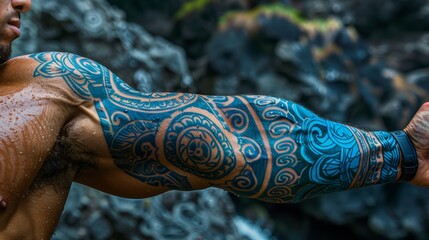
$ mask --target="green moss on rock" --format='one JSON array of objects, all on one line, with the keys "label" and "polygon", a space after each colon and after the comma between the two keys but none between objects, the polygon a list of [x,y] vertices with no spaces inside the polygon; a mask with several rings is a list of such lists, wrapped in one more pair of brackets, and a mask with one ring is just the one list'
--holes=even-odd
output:
[{"label": "green moss on rock", "polygon": [[216,0],[190,0],[182,5],[175,15],[176,20],[177,19],[181,19],[185,17],[194,12],[203,10],[207,5]]}]

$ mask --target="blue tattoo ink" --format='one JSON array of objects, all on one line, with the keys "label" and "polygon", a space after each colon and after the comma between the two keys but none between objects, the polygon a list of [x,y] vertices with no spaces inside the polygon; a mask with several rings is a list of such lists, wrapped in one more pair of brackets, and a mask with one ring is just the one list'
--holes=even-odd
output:
[{"label": "blue tattoo ink", "polygon": [[63,53],[37,53],[29,56],[40,63],[33,76],[49,78],[61,77],[76,94],[84,100],[93,100],[98,113],[103,131],[112,156],[119,167],[129,174],[146,183],[155,186],[162,186],[182,190],[191,190],[191,186],[186,177],[171,171],[160,163],[157,158],[158,149],[155,143],[155,134],[160,124],[155,121],[142,121],[142,115],[147,119],[156,119],[163,118],[179,107],[195,101],[196,96],[189,94],[146,94],[136,91],[124,83],[107,69],[92,61],[73,54]]},{"label": "blue tattoo ink", "polygon": [[374,184],[395,181],[399,175],[400,151],[390,134],[383,132],[367,132],[323,119],[306,109],[292,102],[277,98],[262,96],[203,96],[179,93],[142,93],[132,89],[106,68],[95,62],[72,54],[55,52],[34,54],[29,56],[40,63],[33,76],[48,78],[62,78],[77,95],[84,100],[93,101],[97,111],[108,147],[116,165],[132,176],[147,184],[182,190],[192,190],[192,185],[186,173],[202,178],[214,186],[220,187],[236,194],[272,202],[289,202],[298,201],[321,194]]}]

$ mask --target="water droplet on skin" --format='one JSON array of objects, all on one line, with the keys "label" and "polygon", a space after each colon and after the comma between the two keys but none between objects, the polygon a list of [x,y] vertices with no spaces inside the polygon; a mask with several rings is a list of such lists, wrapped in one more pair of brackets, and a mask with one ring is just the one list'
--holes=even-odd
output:
[{"label": "water droplet on skin", "polygon": [[7,207],[7,203],[6,202],[3,198],[0,197],[0,207],[1,209],[5,209]]}]

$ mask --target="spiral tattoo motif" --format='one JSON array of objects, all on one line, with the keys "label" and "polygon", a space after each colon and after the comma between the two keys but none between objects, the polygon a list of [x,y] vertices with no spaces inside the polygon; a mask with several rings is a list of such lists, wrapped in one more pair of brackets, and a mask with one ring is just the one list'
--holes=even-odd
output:
[{"label": "spiral tattoo motif", "polygon": [[[40,53],[42,54],[34,54],[29,57],[31,57],[40,63],[36,69],[34,73],[34,77],[55,78],[59,77],[63,78],[70,88],[74,90],[79,96],[85,100],[91,100],[92,98],[91,92],[89,90],[89,82],[83,77],[79,75],[74,65],[77,61],[72,61],[68,54],[62,54],[58,53],[46,54]],[[92,65],[88,70],[90,73],[94,69]],[[96,72],[96,76],[100,74],[100,72]]]},{"label": "spiral tattoo motif", "polygon": [[218,180],[228,175],[234,168],[236,161],[233,148],[221,129],[209,118],[201,114],[185,112],[173,118],[169,125],[164,141],[164,149],[167,160],[177,167],[185,171],[210,180]]},{"label": "spiral tattoo motif", "polygon": [[157,127],[155,124],[143,121],[135,121],[123,126],[116,134],[110,148],[113,159],[114,157],[116,165],[126,172],[144,182],[154,186],[165,186],[172,189],[185,190],[191,190],[192,188],[184,177],[172,172],[157,161],[157,155],[158,149],[154,141]]}]

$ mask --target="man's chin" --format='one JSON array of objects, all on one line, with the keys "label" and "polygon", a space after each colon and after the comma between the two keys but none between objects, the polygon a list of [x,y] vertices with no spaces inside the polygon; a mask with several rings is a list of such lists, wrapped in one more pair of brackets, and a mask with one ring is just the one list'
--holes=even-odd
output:
[{"label": "man's chin", "polygon": [[12,51],[11,50],[11,46],[1,46],[0,44],[0,64],[2,64],[9,60],[11,56]]}]

